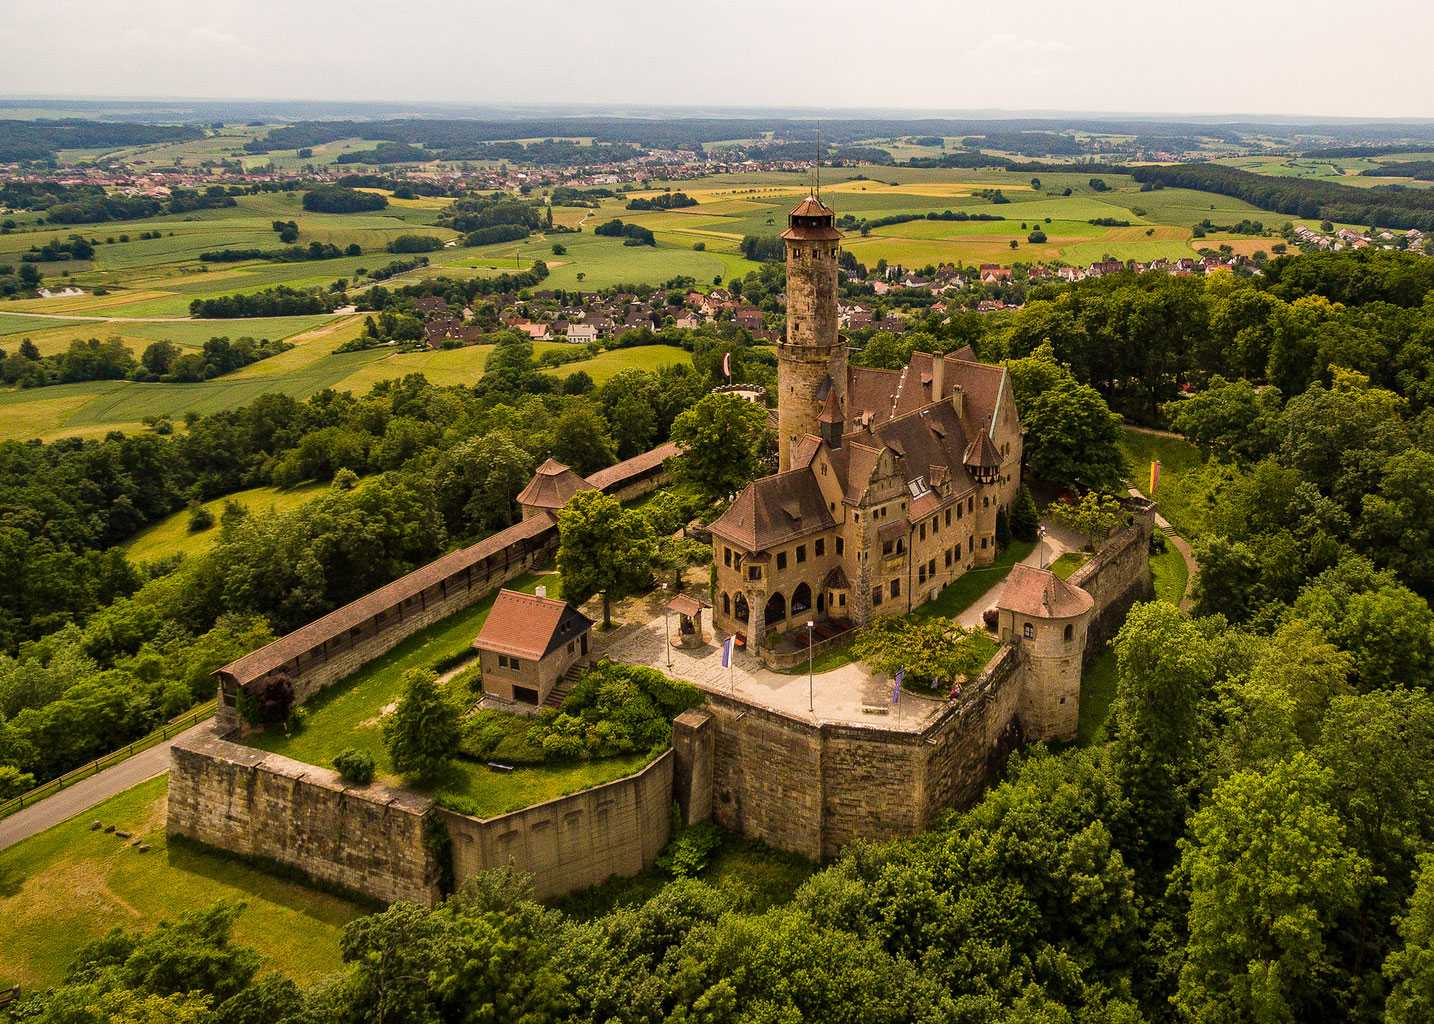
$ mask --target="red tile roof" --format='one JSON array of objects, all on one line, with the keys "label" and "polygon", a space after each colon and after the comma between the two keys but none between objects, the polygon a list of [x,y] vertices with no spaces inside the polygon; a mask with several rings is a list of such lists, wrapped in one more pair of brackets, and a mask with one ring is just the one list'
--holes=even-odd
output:
[{"label": "red tile roof", "polygon": [[585,480],[572,470],[550,457],[538,469],[535,475],[516,498],[518,505],[551,510],[561,509],[580,490],[593,489],[595,485]]},{"label": "red tile roof", "polygon": [[565,601],[504,589],[499,593],[473,644],[475,648],[513,656],[537,660],[591,628],[593,622]]},{"label": "red tile roof", "polygon": [[996,607],[1030,616],[1046,618],[1072,618],[1084,613],[1094,607],[1094,599],[1087,592],[1058,578],[1053,572],[1024,564],[1016,564],[1008,575]]}]

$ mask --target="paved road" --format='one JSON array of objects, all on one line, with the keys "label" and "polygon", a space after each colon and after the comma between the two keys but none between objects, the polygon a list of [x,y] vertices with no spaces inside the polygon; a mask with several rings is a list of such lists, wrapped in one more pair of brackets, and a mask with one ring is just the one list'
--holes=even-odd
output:
[{"label": "paved road", "polygon": [[206,720],[179,735],[143,751],[10,816],[0,820],[0,851],[64,821],[141,782],[167,772],[170,764],[170,748],[175,739],[191,736],[199,730],[211,728],[213,722]]}]

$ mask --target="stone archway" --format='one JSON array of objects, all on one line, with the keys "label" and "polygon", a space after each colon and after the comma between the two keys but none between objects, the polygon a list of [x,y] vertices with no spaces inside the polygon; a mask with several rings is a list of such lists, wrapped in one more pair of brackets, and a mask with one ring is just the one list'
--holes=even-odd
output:
[{"label": "stone archway", "polygon": [[764,610],[764,621],[767,626],[779,625],[787,619],[787,603],[783,593],[777,592],[772,594],[768,600]]},{"label": "stone archway", "polygon": [[745,593],[738,591],[733,598],[733,618],[744,625],[750,620],[750,611],[748,601]]},{"label": "stone archway", "polygon": [[811,611],[812,605],[812,592],[810,587],[806,582],[802,582],[793,591],[790,602],[790,613],[794,615]]}]

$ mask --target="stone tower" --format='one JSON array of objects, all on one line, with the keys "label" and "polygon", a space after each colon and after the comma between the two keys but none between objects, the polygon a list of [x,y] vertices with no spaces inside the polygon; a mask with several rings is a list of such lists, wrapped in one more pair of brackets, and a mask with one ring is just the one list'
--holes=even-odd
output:
[{"label": "stone tower", "polygon": [[1094,600],[1088,592],[1055,576],[1051,571],[1020,563],[1009,574],[997,603],[998,631],[1000,641],[1019,644],[1023,658],[1020,715],[1027,739],[1060,741],[1073,740],[1077,733],[1083,662],[1088,628],[1094,609]]},{"label": "stone tower", "polygon": [[778,345],[778,428],[779,470],[790,469],[792,443],[804,434],[820,434],[819,419],[832,390],[843,410],[846,403],[847,369],[847,345],[838,333],[837,304],[837,269],[842,235],[834,226],[834,212],[812,194],[789,213],[789,226],[782,236],[786,246],[787,292],[785,340]]}]

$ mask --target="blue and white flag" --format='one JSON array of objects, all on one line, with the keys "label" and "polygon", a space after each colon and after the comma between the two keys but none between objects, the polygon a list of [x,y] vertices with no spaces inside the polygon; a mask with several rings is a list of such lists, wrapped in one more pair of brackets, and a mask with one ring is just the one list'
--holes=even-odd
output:
[{"label": "blue and white flag", "polygon": [[897,671],[894,680],[894,688],[892,696],[892,703],[895,704],[899,703],[899,699],[901,694],[902,684],[904,680],[904,668]]},{"label": "blue and white flag", "polygon": [[729,668],[731,665],[735,639],[735,635],[730,635],[724,642],[722,646],[721,668]]}]

